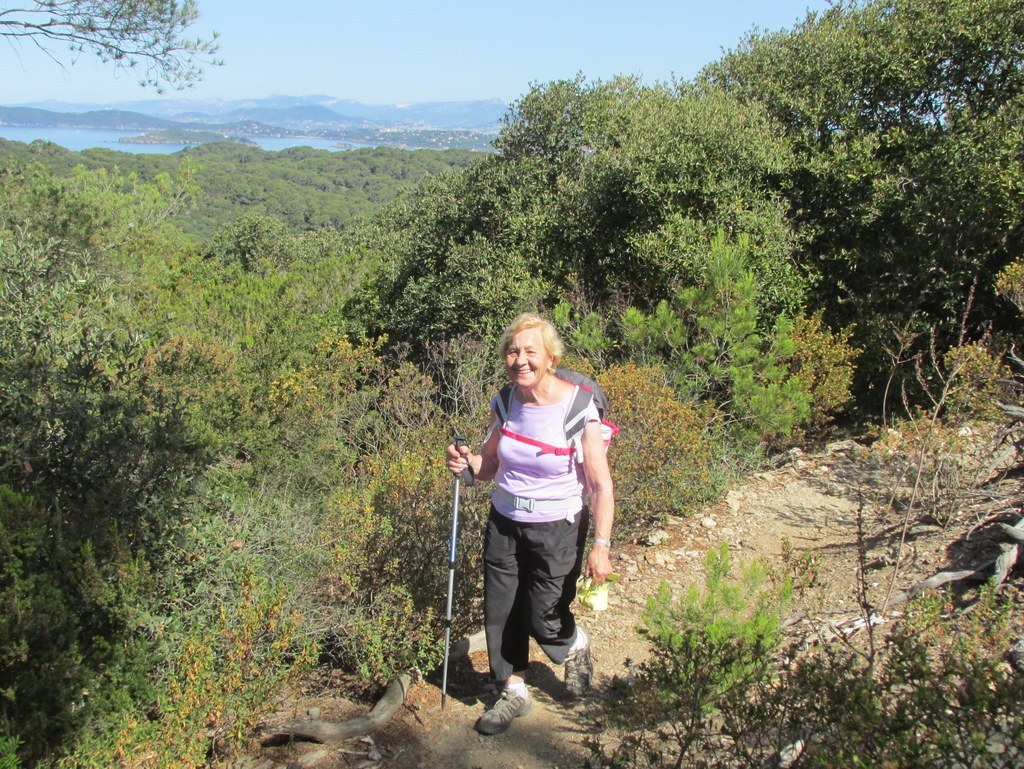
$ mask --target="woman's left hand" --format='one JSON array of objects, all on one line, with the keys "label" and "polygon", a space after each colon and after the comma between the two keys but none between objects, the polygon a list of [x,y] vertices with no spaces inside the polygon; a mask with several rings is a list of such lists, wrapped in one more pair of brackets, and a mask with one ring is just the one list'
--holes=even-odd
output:
[{"label": "woman's left hand", "polygon": [[611,574],[613,570],[610,560],[610,551],[607,546],[595,544],[590,550],[586,567],[584,571],[584,576],[589,576],[595,585],[600,584]]}]

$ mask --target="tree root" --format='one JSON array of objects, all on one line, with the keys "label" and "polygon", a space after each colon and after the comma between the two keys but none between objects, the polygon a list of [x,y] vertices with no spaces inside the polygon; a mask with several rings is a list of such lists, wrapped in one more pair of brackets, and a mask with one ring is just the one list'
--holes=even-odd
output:
[{"label": "tree root", "polygon": [[316,719],[309,719],[287,723],[276,727],[273,734],[263,740],[264,747],[280,743],[281,737],[300,738],[321,743],[335,743],[365,735],[375,731],[388,721],[404,702],[411,680],[409,674],[403,674],[387,685],[383,695],[367,715],[341,722],[333,722]]},{"label": "tree root", "polygon": [[[297,738],[320,743],[335,743],[370,734],[389,721],[405,700],[411,681],[410,675],[404,674],[388,684],[383,695],[367,715],[341,722],[332,722],[319,719],[308,719],[291,722],[276,727],[262,741],[263,748],[278,745],[285,739]],[[450,651],[449,662],[454,662],[478,650],[486,648],[484,632],[480,631],[473,635],[462,639],[456,643]]]},{"label": "tree root", "polygon": [[967,580],[983,582],[990,581],[997,587],[1003,584],[1019,559],[1019,548],[1024,545],[1024,517],[1012,526],[1000,523],[1000,532],[1003,538],[1011,541],[1000,544],[1000,555],[993,560],[975,569],[940,572],[918,583],[908,590],[893,596],[886,603],[883,612],[904,603],[917,595],[927,590],[936,588],[949,583]]}]

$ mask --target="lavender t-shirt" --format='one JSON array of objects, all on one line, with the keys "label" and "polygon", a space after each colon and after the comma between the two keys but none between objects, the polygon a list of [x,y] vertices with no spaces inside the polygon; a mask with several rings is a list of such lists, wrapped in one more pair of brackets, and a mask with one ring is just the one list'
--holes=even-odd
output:
[{"label": "lavender t-shirt", "polygon": [[[566,500],[566,508],[532,512],[516,508],[514,504],[499,494],[492,497],[495,509],[504,516],[520,522],[546,522],[570,518],[579,512],[585,481],[581,449],[568,456],[544,453],[536,447],[502,434],[498,446],[499,465],[494,479],[498,488],[518,497],[536,500]],[[549,405],[522,404],[517,397],[512,396],[507,422],[504,426],[507,430],[559,448],[568,447],[564,425],[565,416],[573,397],[571,392],[563,401]],[[601,421],[596,406],[591,402],[587,416],[587,421]],[[494,410],[497,396],[491,405]]]}]

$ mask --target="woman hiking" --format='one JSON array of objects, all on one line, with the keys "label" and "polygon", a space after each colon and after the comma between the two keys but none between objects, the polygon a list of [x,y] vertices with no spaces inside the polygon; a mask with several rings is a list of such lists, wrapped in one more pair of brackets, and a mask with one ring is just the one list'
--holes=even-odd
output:
[{"label": "woman hiking", "polygon": [[[553,663],[565,665],[565,689],[577,697],[589,688],[593,672],[589,637],[570,611],[581,572],[600,585],[613,570],[609,558],[614,511],[613,487],[597,408],[590,397],[580,440],[567,438],[566,414],[578,394],[576,386],[557,377],[555,370],[565,350],[553,325],[535,314],[521,314],[503,333],[500,348],[512,387],[505,420],[499,419],[498,396],[491,403],[495,419],[478,455],[466,447],[447,446],[447,467],[455,474],[469,468],[477,479],[495,481],[484,547],[485,579],[485,630],[491,674],[504,685],[501,698],[478,719],[474,728],[487,735],[503,733],[515,718],[529,714],[533,706],[525,679],[529,658],[529,641],[532,636]],[[584,561],[589,519],[594,519],[594,542]]]}]

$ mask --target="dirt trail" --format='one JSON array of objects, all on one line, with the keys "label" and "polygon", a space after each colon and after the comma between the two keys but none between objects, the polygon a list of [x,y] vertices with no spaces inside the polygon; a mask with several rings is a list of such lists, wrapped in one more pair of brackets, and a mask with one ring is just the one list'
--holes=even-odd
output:
[{"label": "dirt trail", "polygon": [[[375,767],[389,769],[551,769],[581,766],[588,753],[585,740],[594,734],[589,720],[613,683],[649,654],[643,638],[635,631],[648,597],[666,580],[676,593],[702,580],[704,553],[727,542],[736,561],[758,557],[797,577],[790,633],[810,632],[810,626],[798,620],[812,615],[817,623],[857,616],[858,517],[870,564],[869,593],[876,603],[883,599],[893,572],[890,565],[903,529],[900,521],[868,519],[861,501],[878,496],[890,481],[881,463],[870,451],[845,440],[812,457],[793,450],[777,469],[757,474],[693,518],[671,520],[660,530],[647,534],[647,542],[617,544],[612,561],[622,578],[612,587],[609,610],[598,613],[578,607],[578,618],[593,635],[595,688],[577,702],[566,699],[560,671],[537,650],[527,677],[535,703],[532,714],[516,720],[506,734],[484,738],[472,729],[490,696],[485,652],[474,653],[451,668],[447,707],[441,712],[439,687],[434,683],[421,681],[412,685],[404,705],[387,725],[373,736],[338,746],[301,743],[254,753],[241,764],[247,769]],[[896,585],[899,590],[946,566],[953,556],[948,545],[956,534],[948,528],[915,527]],[[304,717],[310,709],[331,720],[345,717],[341,703],[313,699],[297,703],[274,720]]]}]

